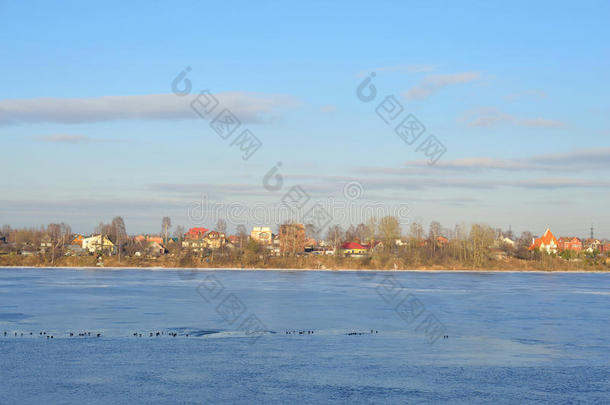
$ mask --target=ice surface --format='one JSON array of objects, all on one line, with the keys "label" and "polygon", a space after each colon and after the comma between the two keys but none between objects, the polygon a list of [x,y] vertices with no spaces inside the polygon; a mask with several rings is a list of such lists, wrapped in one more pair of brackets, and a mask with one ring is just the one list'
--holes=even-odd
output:
[{"label": "ice surface", "polygon": [[[404,403],[408,402],[481,403],[573,402],[606,403],[610,401],[610,325],[610,274],[477,273],[409,273],[377,272],[372,279],[355,272],[213,271],[26,269],[0,269],[0,403],[10,403],[277,403]],[[425,306],[418,320],[407,322],[394,308],[409,293]],[[418,326],[426,313],[437,317],[449,338],[440,338],[430,345],[428,336]],[[240,327],[251,314],[265,327],[254,335]],[[227,320],[226,301],[237,299],[239,316]],[[398,281],[403,288],[394,299],[387,280]]]}]

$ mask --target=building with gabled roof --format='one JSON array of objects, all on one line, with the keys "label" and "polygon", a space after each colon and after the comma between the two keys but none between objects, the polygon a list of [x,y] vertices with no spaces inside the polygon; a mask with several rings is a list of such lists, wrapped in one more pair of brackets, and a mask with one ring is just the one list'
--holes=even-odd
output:
[{"label": "building with gabled roof", "polygon": [[354,242],[346,242],[341,245],[340,250],[344,255],[362,255],[368,252],[368,248],[358,243]]},{"label": "building with gabled roof", "polygon": [[187,233],[185,235],[185,239],[194,240],[199,239],[203,239],[204,235],[209,231],[209,229],[202,227],[194,227],[189,229]]},{"label": "building with gabled roof", "polygon": [[575,237],[560,237],[558,240],[559,250],[562,251],[568,250],[576,252],[581,252],[583,247],[582,242],[579,238]]},{"label": "building with gabled roof", "polygon": [[533,241],[529,249],[530,251],[536,249],[543,251],[549,254],[552,253],[557,253],[559,246],[559,242],[549,229],[547,229],[542,237],[533,239]]}]

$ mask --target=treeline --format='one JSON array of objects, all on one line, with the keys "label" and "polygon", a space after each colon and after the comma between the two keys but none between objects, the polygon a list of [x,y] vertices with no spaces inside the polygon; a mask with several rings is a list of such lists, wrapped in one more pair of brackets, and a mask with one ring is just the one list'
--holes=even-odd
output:
[{"label": "treeline", "polygon": [[[407,269],[537,269],[548,270],[607,269],[606,258],[597,256],[567,257],[559,257],[529,250],[533,236],[528,230],[516,236],[511,232],[481,224],[466,225],[460,224],[447,229],[437,221],[432,221],[426,230],[420,222],[412,222],[404,233],[397,218],[389,216],[378,219],[371,218],[365,222],[344,228],[339,225],[330,225],[323,236],[313,225],[305,225],[306,239],[320,241],[336,253],[331,256],[292,250],[279,256],[267,245],[262,245],[249,238],[244,224],[237,227],[235,244],[221,248],[195,251],[181,246],[185,231],[181,225],[172,229],[171,218],[162,218],[159,235],[164,239],[165,254],[153,253],[146,241],[128,235],[123,219],[115,216],[110,223],[99,223],[94,232],[108,237],[116,247],[115,255],[103,258],[104,266],[224,267],[250,268]],[[66,256],[67,246],[71,244],[74,236],[69,225],[52,223],[45,227],[16,229],[4,224],[0,232],[0,265],[65,266],[90,266],[98,264],[97,255],[80,257]],[[356,242],[370,247],[367,254],[356,257],[347,257],[341,253],[340,246],[346,242]],[[226,234],[226,221],[219,219],[214,229]],[[25,257],[21,253],[29,250],[36,253]],[[503,238],[509,239],[512,243],[505,243]],[[177,241],[169,241],[172,235]]]}]

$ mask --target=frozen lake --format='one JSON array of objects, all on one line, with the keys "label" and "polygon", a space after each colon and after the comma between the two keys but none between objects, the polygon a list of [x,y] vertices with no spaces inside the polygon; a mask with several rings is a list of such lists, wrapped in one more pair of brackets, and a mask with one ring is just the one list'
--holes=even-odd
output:
[{"label": "frozen lake", "polygon": [[[610,274],[383,272],[243,271],[15,269],[0,269],[0,404],[39,403],[207,403],[388,403],[445,403],[610,402]],[[77,336],[88,331],[92,336]]]}]

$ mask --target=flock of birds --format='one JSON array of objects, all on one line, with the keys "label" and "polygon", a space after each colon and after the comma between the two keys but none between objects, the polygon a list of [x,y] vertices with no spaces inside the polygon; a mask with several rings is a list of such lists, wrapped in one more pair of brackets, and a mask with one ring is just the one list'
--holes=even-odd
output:
[{"label": "flock of birds", "polygon": [[357,335],[359,336],[367,334],[376,334],[379,332],[376,330],[371,329],[370,332],[371,333],[361,332],[350,332],[346,334],[349,336]]},{"label": "flock of birds", "polygon": [[[86,331],[88,332],[70,332],[66,334],[70,337],[91,337],[91,336],[99,338],[103,334],[94,332]],[[159,337],[164,336],[175,337],[179,336],[178,333],[170,331],[167,332],[163,331],[156,331],[154,332],[148,332],[148,337]],[[285,335],[312,335],[316,332],[313,330],[286,330]],[[371,329],[370,332],[366,332],[352,331],[345,334],[349,336],[359,336],[371,334],[379,334],[378,330]],[[46,331],[42,331],[38,333],[42,338],[53,339],[55,335],[49,335]],[[147,335],[147,333],[133,332],[131,336],[140,338]],[[15,337],[24,336],[23,332],[14,332]],[[3,335],[4,337],[11,336],[9,332],[4,331]],[[443,339],[448,339],[449,335],[443,335]],[[188,337],[191,335],[187,333],[182,336]],[[29,336],[34,336],[32,332],[29,332]],[[27,331],[25,335],[28,336]]]},{"label": "flock of birds", "polygon": [[[149,337],[155,337],[164,336],[166,332],[162,331],[161,332],[157,331],[158,332],[149,332]],[[167,336],[176,337],[178,336],[178,333],[173,332],[169,332],[168,331]],[[143,335],[142,333],[134,332],[131,336],[138,337],[142,337]],[[185,334],[186,337],[189,337],[189,333]],[[144,333],[145,337],[146,333]]]},{"label": "flock of birds", "polygon": [[[68,332],[64,335],[71,337],[95,337],[99,338],[103,336],[101,333],[86,331],[82,332]],[[14,333],[14,337],[35,336],[33,332],[14,332],[12,334],[4,330],[3,335],[5,337],[12,337]],[[164,336],[178,337],[178,333],[172,332],[166,332],[163,331],[159,332],[148,332],[149,337],[165,335]],[[54,339],[55,335],[50,334],[45,331],[42,331],[37,334],[44,338],[50,339]],[[132,336],[137,337],[141,337],[146,335],[146,333],[133,332]],[[189,337],[188,333],[184,336]]]},{"label": "flock of birds", "polygon": [[[72,337],[77,336],[81,337],[92,336],[97,337],[101,337],[101,333],[97,333],[87,332],[79,332],[77,333],[73,332],[69,332],[69,336]],[[20,332],[14,332],[14,336],[17,337],[30,336],[34,336],[33,332],[26,333]],[[41,331],[40,333],[39,331],[39,336],[44,337],[42,338],[46,337],[46,339],[54,339],[54,335],[49,334],[45,331]],[[4,331],[3,336],[5,336],[6,337],[10,335],[8,332]]]},{"label": "flock of birds", "polygon": [[[285,334],[290,335],[307,335],[314,334],[314,330],[287,330],[286,329]],[[359,335],[358,336],[369,334],[375,334],[380,333],[376,330],[371,329],[370,332],[360,332],[354,331],[346,333],[346,335],[351,336]]]}]

